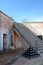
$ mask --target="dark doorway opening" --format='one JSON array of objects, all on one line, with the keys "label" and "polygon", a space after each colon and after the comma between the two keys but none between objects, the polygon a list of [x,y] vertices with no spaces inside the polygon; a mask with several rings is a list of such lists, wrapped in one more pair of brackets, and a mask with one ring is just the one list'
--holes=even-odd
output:
[{"label": "dark doorway opening", "polygon": [[7,50],[6,49],[7,43],[7,34],[3,34],[3,51]]},{"label": "dark doorway opening", "polygon": [[11,46],[13,46],[13,35],[11,35]]},{"label": "dark doorway opening", "polygon": [[42,40],[42,35],[38,35],[37,37],[41,40]]}]

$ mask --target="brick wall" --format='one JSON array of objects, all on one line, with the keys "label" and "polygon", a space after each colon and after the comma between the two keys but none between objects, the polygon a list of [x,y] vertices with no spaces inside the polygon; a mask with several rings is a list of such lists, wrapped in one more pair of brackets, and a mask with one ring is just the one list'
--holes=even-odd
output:
[{"label": "brick wall", "polygon": [[13,20],[5,14],[2,12],[0,12],[0,18],[1,26],[0,31],[1,29],[0,37],[0,41],[1,39],[0,44],[0,50],[3,50],[3,34],[7,34],[7,39],[6,44],[6,48],[10,48],[11,40],[11,36],[13,33]]}]

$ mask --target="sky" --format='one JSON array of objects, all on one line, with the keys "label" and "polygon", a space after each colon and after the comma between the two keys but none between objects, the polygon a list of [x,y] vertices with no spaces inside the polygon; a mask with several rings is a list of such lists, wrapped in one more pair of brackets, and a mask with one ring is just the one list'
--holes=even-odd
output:
[{"label": "sky", "polygon": [[0,10],[4,12],[6,14],[11,17],[17,22],[40,22],[38,21],[43,22],[43,0],[0,0]]}]

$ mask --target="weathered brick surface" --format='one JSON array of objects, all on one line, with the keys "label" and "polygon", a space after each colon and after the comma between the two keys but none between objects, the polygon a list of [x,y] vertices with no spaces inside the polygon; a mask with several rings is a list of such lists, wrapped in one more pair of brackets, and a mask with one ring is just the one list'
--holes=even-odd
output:
[{"label": "weathered brick surface", "polygon": [[12,25],[13,25],[13,21],[5,15],[4,14],[0,12],[1,18],[0,16],[1,23],[1,27],[4,27],[6,29],[11,29]]}]

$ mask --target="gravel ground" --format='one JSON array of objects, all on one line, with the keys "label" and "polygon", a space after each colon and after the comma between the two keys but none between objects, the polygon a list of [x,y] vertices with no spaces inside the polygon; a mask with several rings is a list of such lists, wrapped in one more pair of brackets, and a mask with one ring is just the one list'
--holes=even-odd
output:
[{"label": "gravel ground", "polygon": [[21,48],[19,49],[11,50],[7,52],[2,55],[0,55],[0,65],[5,65],[12,60],[17,56],[22,53],[20,52],[23,52],[23,49]]}]

